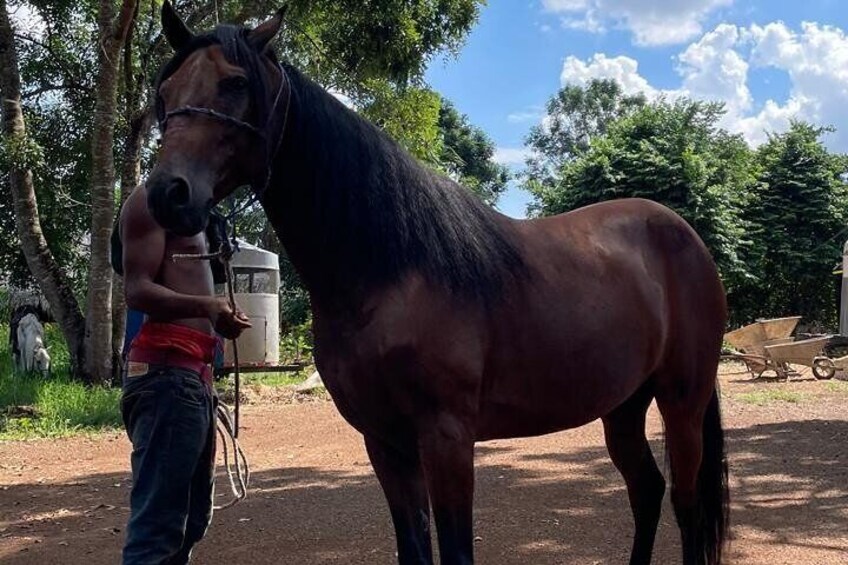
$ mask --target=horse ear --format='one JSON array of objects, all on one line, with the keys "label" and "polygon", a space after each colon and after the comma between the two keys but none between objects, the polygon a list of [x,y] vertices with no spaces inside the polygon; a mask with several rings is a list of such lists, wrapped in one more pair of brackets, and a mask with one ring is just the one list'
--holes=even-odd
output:
[{"label": "horse ear", "polygon": [[286,13],[289,8],[287,3],[276,12],[274,16],[248,33],[248,39],[253,46],[260,52],[264,51],[280,30]]},{"label": "horse ear", "polygon": [[187,45],[195,36],[188,27],[178,15],[169,0],[164,0],[162,7],[161,16],[163,32],[168,42],[175,51],[178,51]]}]

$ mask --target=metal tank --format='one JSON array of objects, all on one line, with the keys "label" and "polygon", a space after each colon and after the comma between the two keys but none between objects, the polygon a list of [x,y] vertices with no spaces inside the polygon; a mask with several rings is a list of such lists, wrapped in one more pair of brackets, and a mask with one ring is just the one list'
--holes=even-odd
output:
[{"label": "metal tank", "polygon": [[[280,352],[279,294],[280,280],[278,255],[239,240],[239,251],[234,254],[231,263],[233,269],[235,298],[237,305],[250,319],[252,327],[241,334],[238,340],[239,362],[241,367],[274,367],[278,365]],[[233,366],[232,341],[225,340],[223,365],[226,369]],[[225,294],[226,290],[223,285],[217,290],[221,294]]]}]

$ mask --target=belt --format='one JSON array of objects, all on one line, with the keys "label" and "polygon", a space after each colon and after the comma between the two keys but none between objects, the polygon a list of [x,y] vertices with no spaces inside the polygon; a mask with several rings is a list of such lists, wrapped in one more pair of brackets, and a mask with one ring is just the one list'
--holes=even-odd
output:
[{"label": "belt", "polygon": [[147,349],[139,347],[132,347],[127,355],[128,369],[128,376],[132,377],[147,372],[147,367],[133,367],[133,364],[152,365],[158,365],[189,370],[197,373],[205,383],[212,385],[212,372],[209,365],[206,361],[198,359],[170,350]]}]

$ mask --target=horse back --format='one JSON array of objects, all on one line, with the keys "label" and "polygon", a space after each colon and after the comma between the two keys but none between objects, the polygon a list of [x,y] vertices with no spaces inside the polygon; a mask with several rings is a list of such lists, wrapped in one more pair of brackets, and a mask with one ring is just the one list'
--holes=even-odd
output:
[{"label": "horse back", "polygon": [[527,275],[515,281],[501,307],[492,314],[489,347],[480,400],[481,438],[538,434],[581,425],[606,414],[633,394],[641,385],[684,353],[696,359],[718,350],[726,316],[724,295],[713,260],[700,238],[684,220],[667,208],[647,200],[632,199],[606,202],[550,218],[517,222],[515,228],[527,266]]}]

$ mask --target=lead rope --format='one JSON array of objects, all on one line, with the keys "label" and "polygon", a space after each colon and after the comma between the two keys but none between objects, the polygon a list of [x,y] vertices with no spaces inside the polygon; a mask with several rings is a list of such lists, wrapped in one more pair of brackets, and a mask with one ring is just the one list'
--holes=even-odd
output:
[{"label": "lead rope", "polygon": [[[231,416],[228,408],[219,402],[217,413],[218,419],[217,430],[222,441],[224,462],[232,493],[234,498],[226,504],[216,507],[215,510],[224,510],[233,506],[246,498],[250,477],[250,468],[246,457],[240,445],[238,438],[240,426],[240,368],[237,339],[231,339],[233,354],[234,380],[234,421]],[[232,247],[223,244],[218,256],[224,265],[228,298],[232,312],[237,312],[234,289],[234,276],[231,264]],[[227,441],[228,437],[231,443],[232,451],[233,467],[231,467]],[[225,252],[224,246],[229,247]]]},{"label": "lead rope", "polygon": [[[232,500],[220,506],[213,506],[214,510],[224,510],[233,506],[246,498],[250,479],[250,467],[246,456],[240,445],[238,438],[240,410],[240,375],[237,339],[231,340],[233,350],[235,397],[234,402],[235,420],[232,416],[228,407],[219,401],[216,412],[216,431],[221,440],[223,451],[223,459],[233,498]],[[231,262],[233,247],[226,238],[218,252],[207,254],[172,254],[172,261],[185,260],[205,260],[220,259],[224,265],[228,300],[233,311],[237,311],[234,288],[234,279]]]}]

